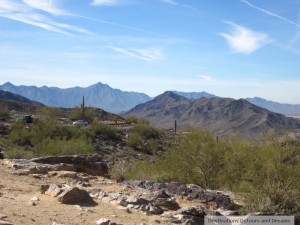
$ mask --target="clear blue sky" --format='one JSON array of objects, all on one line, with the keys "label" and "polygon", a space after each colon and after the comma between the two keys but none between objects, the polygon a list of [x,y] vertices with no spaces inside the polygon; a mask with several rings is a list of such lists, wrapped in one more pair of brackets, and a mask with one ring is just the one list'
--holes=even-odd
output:
[{"label": "clear blue sky", "polygon": [[258,96],[278,102],[300,104],[300,0],[295,0],[0,0],[0,83],[11,82],[18,85],[55,86],[63,88],[77,86],[85,87],[100,82],[122,90],[143,92],[153,97],[167,90],[189,91],[205,91],[223,97],[241,98]]}]

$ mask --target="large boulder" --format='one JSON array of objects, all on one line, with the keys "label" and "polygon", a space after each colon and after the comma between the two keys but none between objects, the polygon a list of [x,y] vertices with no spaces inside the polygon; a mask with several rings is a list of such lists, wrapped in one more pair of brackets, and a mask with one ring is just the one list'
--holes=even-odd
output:
[{"label": "large boulder", "polygon": [[87,191],[79,189],[78,187],[70,187],[66,189],[62,192],[62,193],[57,196],[59,197],[57,197],[60,202],[64,204],[69,204],[88,203],[92,203],[93,201],[91,197]]}]

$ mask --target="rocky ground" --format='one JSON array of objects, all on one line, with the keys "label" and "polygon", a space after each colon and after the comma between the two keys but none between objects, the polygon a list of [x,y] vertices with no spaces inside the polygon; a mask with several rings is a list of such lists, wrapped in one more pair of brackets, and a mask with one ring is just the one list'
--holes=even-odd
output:
[{"label": "rocky ground", "polygon": [[[175,183],[165,184],[142,181],[132,181],[120,184],[105,177],[106,168],[101,160],[96,157],[65,157],[33,160],[0,160],[0,224],[29,225],[33,224],[42,225],[55,225],[61,224],[65,225],[114,224],[134,225],[163,224],[202,224],[204,215],[236,214],[238,205],[232,200],[232,196],[222,193],[205,190],[195,185],[183,185]],[[82,169],[87,167],[91,169]]]}]

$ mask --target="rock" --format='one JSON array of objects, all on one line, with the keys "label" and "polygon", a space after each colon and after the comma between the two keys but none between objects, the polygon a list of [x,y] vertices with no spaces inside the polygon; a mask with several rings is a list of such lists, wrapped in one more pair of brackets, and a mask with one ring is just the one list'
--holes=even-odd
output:
[{"label": "rock", "polygon": [[3,214],[0,214],[0,220],[4,220],[7,219],[7,216]]},{"label": "rock", "polygon": [[151,214],[157,214],[155,215],[159,214],[162,214],[163,212],[163,211],[160,207],[150,203],[148,206],[149,206],[149,208],[148,213]]},{"label": "rock", "polygon": [[114,222],[110,222],[109,225],[118,225],[118,224]]},{"label": "rock", "polygon": [[73,179],[71,183],[81,187],[89,187],[92,185],[88,182],[86,182],[80,179]]},{"label": "rock", "polygon": [[220,215],[227,216],[236,216],[241,214],[237,211],[233,210],[223,210],[219,208],[219,209],[216,210],[216,213],[217,211]]},{"label": "rock", "polygon": [[110,220],[105,218],[100,218],[96,223],[96,224],[101,225],[109,225],[110,224]]},{"label": "rock", "polygon": [[63,178],[69,178],[73,179],[77,178],[77,173],[73,171],[59,171],[57,174],[58,177]]},{"label": "rock", "polygon": [[158,190],[166,188],[166,184],[164,183],[160,183],[148,181],[132,180],[128,180],[130,181],[126,181],[122,182],[122,184],[129,187],[133,187],[137,188],[137,187],[149,190],[157,191]]},{"label": "rock", "polygon": [[41,179],[45,178],[45,175],[39,174],[31,174],[32,177],[37,179]]},{"label": "rock", "polygon": [[46,194],[50,196],[55,197],[59,196],[64,190],[66,187],[65,185],[59,184],[50,184],[49,187],[45,193]]},{"label": "rock", "polygon": [[0,159],[4,159],[4,155],[3,152],[0,152]]},{"label": "rock", "polygon": [[204,218],[201,218],[188,215],[181,215],[177,216],[180,224],[184,223],[186,225],[205,225]]},{"label": "rock", "polygon": [[40,189],[39,187],[41,194],[45,194],[45,192],[49,189],[50,185],[48,184],[44,184],[40,185]]},{"label": "rock", "polygon": [[126,199],[127,204],[129,204],[136,205],[140,203],[139,199],[135,197],[131,196],[128,196]]},{"label": "rock", "polygon": [[178,210],[180,207],[178,203],[177,203],[175,198],[158,198],[154,201],[154,205],[159,206],[165,210]]},{"label": "rock", "polygon": [[205,210],[202,206],[198,205],[196,206],[186,207],[181,209],[177,211],[176,210],[176,214],[180,214],[193,216],[198,217],[204,218],[205,214],[206,216]]},{"label": "rock", "polygon": [[0,225],[14,225],[11,223],[6,221],[0,220]]},{"label": "rock", "polygon": [[89,203],[93,202],[93,201],[88,192],[84,190],[82,190],[76,187],[70,187],[66,189],[60,194],[59,193],[58,199],[61,203],[66,204],[87,203]]},{"label": "rock", "polygon": [[73,165],[76,172],[83,172],[87,173],[91,175],[100,176],[106,176],[108,172],[108,166],[106,162],[98,155],[75,155],[71,156],[52,156],[40,158],[32,159],[31,162],[46,164],[57,165]]},{"label": "rock", "polygon": [[35,197],[30,198],[29,203],[29,205],[36,206],[38,201],[39,201],[39,198],[37,196],[33,196]]},{"label": "rock", "polygon": [[156,206],[162,207],[165,209],[172,210],[176,210],[180,208],[175,198],[173,198],[166,193],[165,190],[158,190],[160,191],[151,192],[153,193],[143,194],[140,198],[141,200],[145,200],[150,202],[154,204]]},{"label": "rock", "polygon": [[56,223],[55,221],[51,224],[54,225],[63,225],[65,224]]},{"label": "rock", "polygon": [[93,189],[95,190],[91,190],[90,189],[89,194],[92,198],[96,198],[101,199],[104,197],[108,196],[108,194],[102,190],[100,189]]}]

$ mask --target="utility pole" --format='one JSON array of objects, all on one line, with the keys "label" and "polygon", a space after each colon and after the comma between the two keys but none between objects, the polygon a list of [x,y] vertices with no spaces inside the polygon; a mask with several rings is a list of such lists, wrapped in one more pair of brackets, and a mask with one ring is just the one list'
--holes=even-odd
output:
[{"label": "utility pole", "polygon": [[175,133],[176,135],[177,129],[177,120],[175,120],[174,127]]}]

